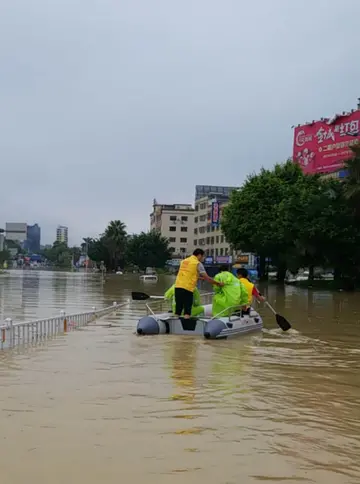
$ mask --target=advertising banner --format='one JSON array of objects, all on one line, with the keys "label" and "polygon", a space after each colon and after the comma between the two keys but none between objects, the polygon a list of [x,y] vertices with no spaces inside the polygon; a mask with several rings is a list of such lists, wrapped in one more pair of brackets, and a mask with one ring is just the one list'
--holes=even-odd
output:
[{"label": "advertising banner", "polygon": [[211,218],[211,222],[212,226],[217,227],[219,226],[220,222],[220,211],[219,202],[215,201],[213,203],[212,201]]},{"label": "advertising banner", "polygon": [[336,116],[330,119],[325,119],[313,123],[300,126],[294,129],[293,161],[299,163],[304,173],[314,174],[315,173],[329,173],[341,169],[344,161],[351,156],[350,146],[360,141],[360,109],[346,115]]},{"label": "advertising banner", "polygon": [[221,264],[228,264],[232,263],[232,256],[217,256],[216,259],[216,263]]}]

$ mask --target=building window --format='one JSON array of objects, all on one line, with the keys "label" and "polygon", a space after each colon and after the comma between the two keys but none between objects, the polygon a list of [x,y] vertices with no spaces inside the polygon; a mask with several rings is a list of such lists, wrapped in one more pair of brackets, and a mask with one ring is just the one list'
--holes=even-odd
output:
[{"label": "building window", "polygon": [[187,243],[187,238],[180,238],[180,242],[183,243]]},{"label": "building window", "polygon": [[169,242],[176,242],[176,238],[174,237],[170,237],[169,240]]},{"label": "building window", "polygon": [[175,232],[176,231],[176,227],[175,226],[171,226],[170,228],[169,226],[169,231],[171,232]]},{"label": "building window", "polygon": [[215,252],[216,256],[218,256],[219,250],[216,248]]},{"label": "building window", "polygon": [[207,225],[207,232],[210,232],[211,228],[211,226],[209,225]]},{"label": "building window", "polygon": [[[199,207],[196,203],[195,207],[195,211],[198,211],[199,209]],[[197,219],[197,218],[198,217],[194,218]],[[196,222],[198,221],[196,220],[195,220]]]},{"label": "building window", "polygon": [[187,232],[188,231],[188,227],[181,227],[181,232]]},{"label": "building window", "polygon": [[176,216],[170,216],[170,221],[176,221],[177,220]]},{"label": "building window", "polygon": [[194,244],[196,247],[197,243],[197,239],[194,240]]},{"label": "building window", "polygon": [[205,239],[199,239],[199,246],[201,246],[205,245]]},{"label": "building window", "polygon": [[204,202],[200,204],[200,210],[205,210],[203,209],[207,208],[207,204],[208,203]]},{"label": "building window", "polygon": [[216,242],[218,245],[219,241],[219,236],[216,236]]},{"label": "building window", "polygon": [[221,235],[221,243],[224,243],[225,238],[224,235]]},{"label": "building window", "polygon": [[196,227],[194,230],[194,231],[195,236],[198,232],[198,230]]},{"label": "building window", "polygon": [[180,248],[180,253],[186,253],[186,248]]},{"label": "building window", "polygon": [[220,255],[224,255],[224,249],[222,248],[220,248]]},{"label": "building window", "polygon": [[175,248],[173,247],[169,247],[170,254],[171,253],[175,253]]},{"label": "building window", "polygon": [[206,215],[201,215],[199,218],[199,220],[200,222],[204,222],[206,219]]},{"label": "building window", "polygon": [[211,237],[211,245],[214,245],[214,237]]},{"label": "building window", "polygon": [[195,223],[198,223],[198,217],[195,217],[194,220]]},{"label": "building window", "polygon": [[185,222],[188,221],[188,217],[186,216],[181,216],[181,221]]}]

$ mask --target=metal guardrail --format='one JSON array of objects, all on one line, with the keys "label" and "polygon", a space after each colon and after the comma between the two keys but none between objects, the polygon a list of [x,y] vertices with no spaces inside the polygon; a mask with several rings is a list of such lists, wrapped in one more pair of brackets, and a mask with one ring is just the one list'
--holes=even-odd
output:
[{"label": "metal guardrail", "polygon": [[60,311],[60,315],[57,317],[20,322],[14,322],[11,318],[7,318],[4,323],[0,324],[0,350],[12,348],[23,345],[33,345],[54,337],[61,334],[65,334],[71,331],[84,326],[127,305],[129,302],[119,304],[115,301],[112,305],[99,310],[93,307],[91,311],[68,315],[64,311]]}]

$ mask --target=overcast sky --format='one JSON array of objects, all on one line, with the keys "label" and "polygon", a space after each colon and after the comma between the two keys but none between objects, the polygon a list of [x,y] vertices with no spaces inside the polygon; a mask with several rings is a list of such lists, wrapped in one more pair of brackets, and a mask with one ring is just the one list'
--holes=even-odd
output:
[{"label": "overcast sky", "polygon": [[292,154],[292,125],[354,108],[360,92],[359,35],[360,0],[251,0],[0,0],[0,158],[1,162],[0,227],[9,221],[41,224],[43,244],[53,242],[57,224],[68,225],[70,244],[78,244],[82,237],[99,235],[111,219],[122,219],[130,232],[148,230],[153,197],[162,203],[193,203],[195,184],[239,185],[249,173],[282,161]]}]

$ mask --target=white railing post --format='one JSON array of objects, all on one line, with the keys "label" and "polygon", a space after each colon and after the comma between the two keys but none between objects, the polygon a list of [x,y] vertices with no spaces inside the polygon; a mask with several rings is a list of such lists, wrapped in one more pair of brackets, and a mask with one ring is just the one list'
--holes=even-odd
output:
[{"label": "white railing post", "polygon": [[94,307],[90,310],[80,313],[68,315],[65,310],[61,310],[59,316],[36,320],[20,322],[13,322],[11,318],[7,318],[4,322],[5,324],[0,325],[0,350],[9,342],[8,346],[13,347],[20,344],[28,344],[43,338],[48,338],[60,333],[66,333],[71,329],[86,325],[91,321],[109,314],[116,312],[118,309],[127,305],[129,301],[119,304],[116,302],[106,307],[99,310]]},{"label": "white railing post", "polygon": [[10,347],[13,347],[14,345],[14,335],[13,326],[13,322],[11,318],[6,318],[5,320],[6,326],[6,330],[10,331],[9,332],[9,341]]},{"label": "white railing post", "polygon": [[61,320],[59,330],[59,332],[62,332],[62,330],[65,334],[67,331],[67,322],[65,310],[61,310],[60,313]]}]

